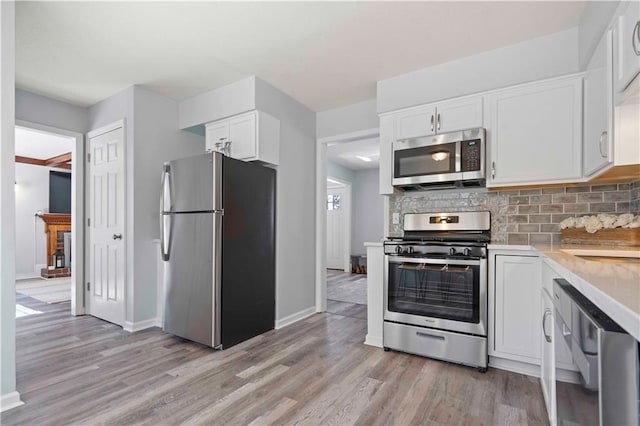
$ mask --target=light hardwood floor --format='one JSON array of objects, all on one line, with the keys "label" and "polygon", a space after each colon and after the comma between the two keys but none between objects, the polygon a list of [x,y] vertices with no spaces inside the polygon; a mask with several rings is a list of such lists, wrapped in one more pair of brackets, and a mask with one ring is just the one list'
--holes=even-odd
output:
[{"label": "light hardwood floor", "polygon": [[503,424],[524,425],[547,424],[538,380],[494,369],[483,375],[473,369],[396,352],[388,352],[362,344],[366,330],[366,320],[331,313],[318,314],[280,330],[275,330],[229,349],[218,352],[166,334],[156,328],[130,334],[115,325],[88,316],[72,317],[67,303],[48,305],[18,294],[18,303],[46,313],[17,319],[17,388],[26,404],[1,414],[0,421],[3,425],[90,424],[217,424],[221,425],[252,424],[320,424],[324,425],[417,424]]},{"label": "light hardwood floor", "polygon": [[337,270],[327,269],[327,299],[356,304],[366,305],[367,301],[367,276],[364,274],[356,274]]}]

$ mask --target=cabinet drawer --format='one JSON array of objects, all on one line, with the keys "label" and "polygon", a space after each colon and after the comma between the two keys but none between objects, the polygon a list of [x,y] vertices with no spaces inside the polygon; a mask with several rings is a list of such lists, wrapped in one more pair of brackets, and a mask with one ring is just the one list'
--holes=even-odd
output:
[{"label": "cabinet drawer", "polygon": [[383,339],[384,347],[433,358],[440,359],[477,367],[487,367],[487,342],[484,338],[413,326],[388,322],[384,322]]}]

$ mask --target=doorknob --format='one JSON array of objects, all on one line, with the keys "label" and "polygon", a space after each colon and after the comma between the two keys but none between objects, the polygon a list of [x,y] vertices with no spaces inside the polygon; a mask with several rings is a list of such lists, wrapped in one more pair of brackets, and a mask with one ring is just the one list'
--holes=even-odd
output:
[{"label": "doorknob", "polygon": [[121,240],[122,238],[122,234],[118,233],[119,234],[113,234],[113,240]]}]

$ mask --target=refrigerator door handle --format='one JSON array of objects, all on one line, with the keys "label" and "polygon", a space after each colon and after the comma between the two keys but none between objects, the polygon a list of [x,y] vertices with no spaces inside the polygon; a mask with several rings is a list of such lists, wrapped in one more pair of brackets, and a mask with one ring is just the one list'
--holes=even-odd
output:
[{"label": "refrigerator door handle", "polygon": [[169,201],[169,209],[171,205],[170,170],[170,165],[165,163],[163,171],[162,183],[160,223],[161,231],[161,256],[163,261],[168,261],[170,257],[171,223],[171,214],[167,214],[166,202]]}]

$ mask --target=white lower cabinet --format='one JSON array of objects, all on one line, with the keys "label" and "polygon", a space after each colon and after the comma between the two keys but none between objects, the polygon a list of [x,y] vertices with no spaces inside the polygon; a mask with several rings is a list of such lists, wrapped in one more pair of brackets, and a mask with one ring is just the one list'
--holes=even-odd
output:
[{"label": "white lower cabinet", "polygon": [[492,330],[494,335],[490,339],[489,356],[536,365],[540,364],[540,341],[541,329],[539,320],[541,277],[540,259],[536,256],[506,255],[495,255],[494,274],[495,284],[493,298],[493,309],[488,309],[493,312]]},{"label": "white lower cabinet", "polygon": [[554,425],[556,421],[555,376],[554,333],[554,313],[553,301],[549,292],[545,287],[541,291],[541,300],[542,298],[540,318],[542,331],[541,336],[541,348],[540,377],[542,390],[550,424]]}]

